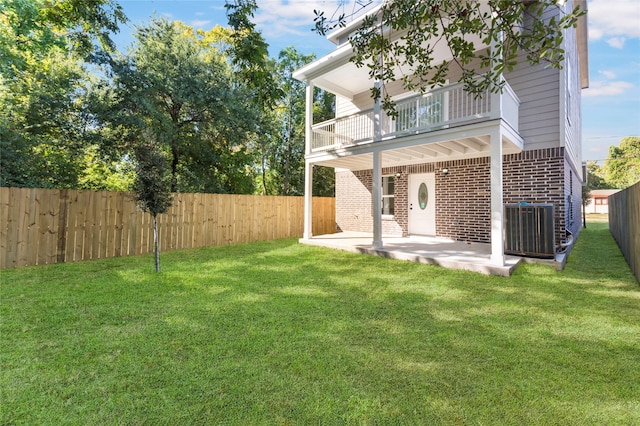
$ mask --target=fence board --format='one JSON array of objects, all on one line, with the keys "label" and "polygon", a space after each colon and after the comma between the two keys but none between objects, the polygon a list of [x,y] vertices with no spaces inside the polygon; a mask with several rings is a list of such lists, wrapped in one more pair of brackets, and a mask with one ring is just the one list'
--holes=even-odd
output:
[{"label": "fence board", "polygon": [[37,202],[40,206],[38,214],[38,234],[37,249],[38,255],[37,260],[37,264],[49,264],[49,257],[52,251],[46,249],[49,245],[50,231],[52,228],[51,224],[56,217],[51,209],[55,202],[51,199],[54,195],[52,191],[38,193]]},{"label": "fence board", "polygon": [[636,278],[640,283],[640,181],[636,184],[624,190],[609,196],[609,225],[610,231],[617,243]]},{"label": "fence board", "polygon": [[[57,263],[151,253],[153,249],[153,232],[151,215],[138,209],[131,193],[97,192],[78,190],[54,190],[2,187],[0,191],[0,268]],[[158,216],[161,250],[166,251],[301,236],[303,231],[303,197],[278,197],[220,194],[174,194],[174,203],[167,213]],[[313,234],[329,233],[335,231],[335,200],[331,198],[313,198]]]},{"label": "fence board", "polygon": [[106,256],[105,244],[106,236],[106,222],[109,210],[108,198],[103,190],[95,194],[94,206],[95,216],[96,217],[95,226],[97,226],[97,231],[94,227],[94,236],[98,236],[94,240],[92,246],[93,255],[96,258],[105,258]]},{"label": "fence board", "polygon": [[67,224],[67,246],[65,258],[65,261],[71,261],[80,260],[76,257],[76,253],[82,252],[82,243],[81,238],[78,237],[79,229],[78,223],[82,220],[82,211],[78,209],[79,203],[78,204],[79,191],[68,191]]},{"label": "fence board", "polygon": [[115,210],[113,220],[114,220],[113,237],[113,257],[119,257],[123,255],[123,221],[124,199],[124,194],[119,193],[114,196],[115,200]]},{"label": "fence board", "polygon": [[28,250],[27,251],[28,245],[27,245],[29,233],[28,226],[28,219],[30,212],[29,199],[32,191],[19,193],[18,197],[19,201],[17,205],[18,213],[17,233],[13,236],[16,242],[16,261],[18,265],[26,265],[30,264],[30,260],[27,256]]},{"label": "fence board", "polygon": [[115,225],[116,195],[111,192],[105,192],[105,202],[107,206],[105,210],[105,218],[104,222],[105,226],[103,250],[105,258],[113,257],[115,246],[114,241]]},{"label": "fence board", "polygon": [[10,191],[9,188],[4,187],[0,187],[0,269],[8,266],[7,262],[8,258],[7,254],[8,246],[7,244],[8,234],[9,206],[9,195]]}]

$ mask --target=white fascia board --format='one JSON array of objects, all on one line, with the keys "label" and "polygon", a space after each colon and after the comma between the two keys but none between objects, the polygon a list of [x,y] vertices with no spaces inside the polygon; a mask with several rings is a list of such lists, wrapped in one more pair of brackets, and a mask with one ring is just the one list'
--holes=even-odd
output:
[{"label": "white fascia board", "polygon": [[347,63],[353,54],[352,45],[349,43],[339,47],[336,50],[309,64],[293,72],[292,77],[300,81],[310,82],[326,73]]},{"label": "white fascia board", "polygon": [[589,77],[588,54],[588,21],[587,17],[588,11],[587,1],[583,0],[578,0],[577,5],[583,10],[587,11],[587,13],[578,19],[576,30],[578,55],[579,57],[580,84],[582,89],[589,88]]},{"label": "white fascia board", "polygon": [[335,44],[339,43],[340,39],[351,33],[360,27],[365,17],[372,15],[378,14],[382,7],[382,3],[370,11],[363,14],[349,23],[345,26],[337,29],[331,32],[327,37],[327,39]]}]

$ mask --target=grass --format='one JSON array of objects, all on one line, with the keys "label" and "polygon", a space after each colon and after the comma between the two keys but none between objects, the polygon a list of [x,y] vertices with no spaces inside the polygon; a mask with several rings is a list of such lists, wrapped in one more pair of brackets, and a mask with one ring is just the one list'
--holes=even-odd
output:
[{"label": "grass", "polygon": [[1,271],[0,424],[231,424],[458,424],[631,425],[640,423],[640,289],[603,222],[591,224],[581,235],[563,273],[541,265],[522,265],[510,279],[299,245],[293,239],[162,254],[162,273],[153,273],[153,257],[144,256]]}]

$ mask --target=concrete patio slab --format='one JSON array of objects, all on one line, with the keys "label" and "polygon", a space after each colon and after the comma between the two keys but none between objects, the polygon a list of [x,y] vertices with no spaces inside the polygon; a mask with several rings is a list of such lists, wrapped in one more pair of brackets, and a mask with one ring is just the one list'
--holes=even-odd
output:
[{"label": "concrete patio slab", "polygon": [[453,269],[459,269],[495,275],[510,276],[513,271],[523,258],[515,256],[505,256],[505,264],[501,266],[492,264],[490,260],[491,256],[491,248],[490,244],[460,242],[444,238],[416,236],[402,237],[383,237],[383,249],[373,249],[372,234],[353,232],[342,232],[338,233],[315,236],[309,239],[300,239],[300,243],[396,259],[435,265]]}]

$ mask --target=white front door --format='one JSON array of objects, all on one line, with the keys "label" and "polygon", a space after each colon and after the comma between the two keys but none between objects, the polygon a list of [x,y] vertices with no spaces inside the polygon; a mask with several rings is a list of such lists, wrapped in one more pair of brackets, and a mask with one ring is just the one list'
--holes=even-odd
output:
[{"label": "white front door", "polygon": [[419,235],[435,235],[436,231],[435,220],[435,177],[434,173],[429,173],[425,174],[415,174],[409,175],[408,196],[408,230],[410,234]]}]

